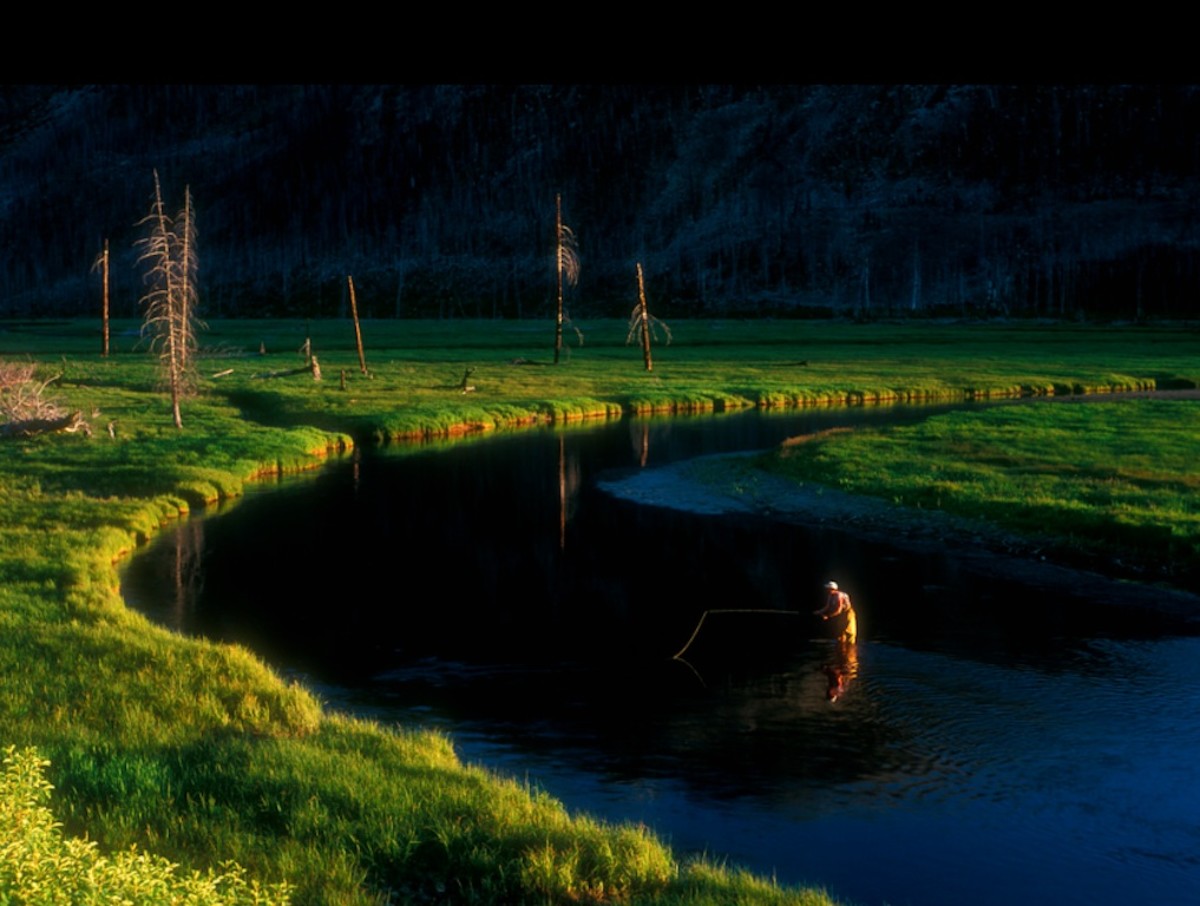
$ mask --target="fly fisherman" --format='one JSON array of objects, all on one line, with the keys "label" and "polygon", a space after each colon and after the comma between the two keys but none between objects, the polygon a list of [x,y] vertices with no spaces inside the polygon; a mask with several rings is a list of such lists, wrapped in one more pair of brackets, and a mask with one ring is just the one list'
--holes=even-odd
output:
[{"label": "fly fisherman", "polygon": [[835,628],[839,629],[838,638],[840,642],[847,644],[855,644],[857,635],[857,624],[856,617],[849,594],[839,589],[838,583],[834,581],[828,581],[824,587],[827,591],[826,602],[822,608],[813,612],[814,616],[819,616],[826,621],[833,620]]}]

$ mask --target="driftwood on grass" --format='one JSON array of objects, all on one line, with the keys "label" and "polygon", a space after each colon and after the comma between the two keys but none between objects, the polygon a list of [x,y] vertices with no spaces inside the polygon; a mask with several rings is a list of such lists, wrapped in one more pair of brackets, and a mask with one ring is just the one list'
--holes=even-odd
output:
[{"label": "driftwood on grass", "polygon": [[91,428],[81,411],[74,411],[59,417],[33,418],[11,421],[0,425],[0,437],[11,438],[22,438],[51,433],[73,433],[82,432],[87,436],[91,437]]},{"label": "driftwood on grass", "polygon": [[307,364],[293,368],[260,373],[253,375],[253,379],[267,379],[290,376],[306,373],[311,373],[314,381],[321,381],[321,371],[317,358],[314,354],[310,358]]},{"label": "driftwood on grass", "polygon": [[[82,432],[91,437],[90,425],[80,410],[67,411],[49,396],[48,388],[62,377],[60,373],[42,381],[35,377],[36,365],[28,362],[16,363],[4,361],[0,364],[0,438],[18,438],[58,432],[74,433]],[[99,414],[99,410],[93,409],[93,418]]]}]

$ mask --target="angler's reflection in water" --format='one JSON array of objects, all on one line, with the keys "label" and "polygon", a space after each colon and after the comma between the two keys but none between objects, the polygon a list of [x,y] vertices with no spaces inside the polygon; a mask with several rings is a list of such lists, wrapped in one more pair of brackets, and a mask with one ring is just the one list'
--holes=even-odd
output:
[{"label": "angler's reflection in water", "polygon": [[826,697],[831,703],[836,702],[845,694],[858,673],[858,655],[856,642],[837,641],[835,655],[832,661],[823,665],[821,669],[828,681]]}]

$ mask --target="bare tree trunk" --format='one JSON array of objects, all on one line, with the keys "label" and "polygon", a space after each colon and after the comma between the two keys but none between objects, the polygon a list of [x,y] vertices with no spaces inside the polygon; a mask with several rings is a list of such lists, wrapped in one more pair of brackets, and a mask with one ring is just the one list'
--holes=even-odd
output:
[{"label": "bare tree trunk", "polygon": [[306,319],[306,324],[305,339],[300,350],[301,354],[307,366],[310,364],[313,356],[313,345],[311,337],[311,322]]},{"label": "bare tree trunk", "polygon": [[561,209],[561,194],[556,197],[557,299],[554,347],[554,363],[558,365],[563,342],[564,272],[563,249],[563,227]]},{"label": "bare tree trunk", "polygon": [[102,275],[102,357],[108,357],[110,349],[110,316],[109,293],[109,240],[105,239],[101,265]]},{"label": "bare tree trunk", "polygon": [[352,276],[347,276],[350,304],[354,327],[355,332],[357,352],[360,364],[361,374],[368,375],[368,370],[366,365],[360,325],[356,300],[356,296]]},{"label": "bare tree trunk", "polygon": [[640,315],[640,327],[645,371],[652,371],[651,342],[649,318],[644,288],[644,282],[642,264],[638,261],[637,269]]},{"label": "bare tree trunk", "polygon": [[143,299],[146,309],[143,332],[151,335],[153,346],[159,357],[170,390],[173,419],[177,429],[183,428],[179,402],[193,387],[193,354],[196,343],[193,316],[196,300],[195,276],[197,261],[194,238],[194,210],[191,203],[190,188],[185,188],[185,206],[173,220],[165,214],[158,172],[154,171],[154,193],[151,213],[141,222],[151,224],[150,235],[138,243],[144,250],[138,262],[149,262],[153,287]]},{"label": "bare tree trunk", "polygon": [[556,196],[556,252],[557,274],[557,298],[554,355],[554,363],[558,364],[563,345],[564,307],[564,283],[575,284],[578,278],[579,264],[574,234],[562,221],[561,194]]},{"label": "bare tree trunk", "polygon": [[[166,308],[164,325],[166,332],[165,336],[168,379],[172,406],[173,420],[177,429],[182,428],[179,401],[179,337],[174,321],[179,309],[178,269],[169,250],[173,236],[170,227],[163,225],[162,230],[167,238],[168,253],[167,269],[171,275],[168,279],[166,301]],[[160,215],[160,222],[166,225],[165,215]]]},{"label": "bare tree trunk", "polygon": [[178,430],[182,428],[180,400],[185,391],[185,383],[191,358],[190,354],[194,345],[192,304],[195,296],[193,231],[194,217],[191,204],[190,187],[185,187],[185,204],[177,229],[180,233],[179,278],[179,296],[172,322],[173,366],[171,370],[171,392],[174,424]]}]

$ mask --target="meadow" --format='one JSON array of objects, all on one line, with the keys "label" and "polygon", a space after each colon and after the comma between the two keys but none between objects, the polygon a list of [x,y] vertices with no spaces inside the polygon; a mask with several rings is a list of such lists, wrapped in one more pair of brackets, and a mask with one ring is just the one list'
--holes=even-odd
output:
[{"label": "meadow", "polygon": [[1057,561],[1118,568],[1123,575],[1200,590],[1200,404],[1196,399],[1122,399],[1119,395],[1100,404],[1007,406],[934,416],[918,425],[859,431],[847,436],[799,438],[755,462],[757,466],[793,479],[880,498],[909,508],[940,510],[1019,533]]},{"label": "meadow", "polygon": [[[316,468],[360,444],[448,442],[462,434],[644,414],[1097,393],[1200,387],[1200,331],[1191,326],[694,321],[671,325],[672,343],[654,345],[651,371],[619,320],[584,325],[555,366],[550,321],[368,321],[362,325],[366,370],[361,367],[349,321],[242,320],[208,324],[197,360],[197,394],[183,402],[183,428],[175,429],[156,363],[140,341],[137,322],[115,323],[109,355],[101,356],[98,324],[84,321],[0,322],[0,361],[35,363],[47,397],[80,413],[90,430],[0,439],[0,721],[9,751],[1,794],[13,809],[15,834],[0,840],[0,900],[48,904],[66,876],[115,878],[92,901],[128,882],[130,902],[373,904],[393,902],[551,903],[830,903],[823,891],[788,889],[714,860],[680,860],[646,827],[608,824],[575,814],[530,786],[459,761],[451,737],[372,724],[327,712],[310,690],[279,677],[247,649],[175,637],[123,606],[116,566],[171,521],[242,494],[248,482]],[[1129,399],[1106,415],[1067,405],[1004,407],[939,417],[914,428],[833,436],[779,450],[777,464],[795,477],[895,499],[1130,546],[1182,569],[1195,553],[1195,406]],[[320,360],[321,381],[304,369],[306,344]],[[58,885],[37,873],[58,865]],[[173,880],[151,855],[177,867]]]}]

